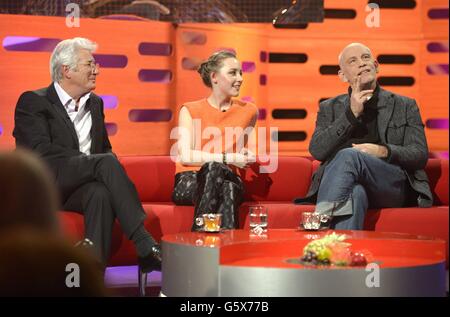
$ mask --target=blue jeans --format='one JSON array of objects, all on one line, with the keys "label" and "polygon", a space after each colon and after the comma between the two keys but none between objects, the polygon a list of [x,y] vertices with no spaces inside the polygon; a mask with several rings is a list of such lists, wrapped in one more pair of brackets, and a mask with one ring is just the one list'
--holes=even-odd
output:
[{"label": "blue jeans", "polygon": [[334,216],[330,227],[341,230],[363,230],[365,214],[368,208],[395,207],[402,207],[406,202],[409,185],[406,174],[399,166],[388,163],[381,159],[352,148],[346,148],[339,151],[326,167],[320,183],[317,199],[316,212]]}]

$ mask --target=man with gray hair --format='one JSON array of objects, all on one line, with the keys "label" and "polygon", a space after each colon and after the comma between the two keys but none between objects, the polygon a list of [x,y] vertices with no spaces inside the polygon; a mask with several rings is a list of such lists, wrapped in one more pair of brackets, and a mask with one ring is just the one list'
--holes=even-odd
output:
[{"label": "man with gray hair", "polygon": [[15,113],[15,125],[13,133],[18,147],[26,147],[38,153],[50,167],[54,173],[64,209],[83,213],[85,221],[85,237],[93,242],[98,258],[103,264],[107,264],[109,258],[113,225],[116,217],[127,237],[135,243],[142,273],[160,269],[161,261],[160,247],[144,227],[143,222],[146,216],[133,183],[129,179],[112,150],[105,126],[104,117],[103,100],[92,92],[96,86],[96,78],[99,73],[99,67],[92,54],[98,46],[89,40],[82,38],[74,38],[60,42],[53,51],[50,61],[50,71],[53,82],[46,88],[23,93],[18,100]]},{"label": "man with gray hair", "polygon": [[294,199],[294,203],[317,202],[315,212],[331,217],[331,227],[335,229],[363,230],[365,214],[368,208],[399,207],[414,205],[421,207],[428,207],[432,205],[432,196],[427,177],[423,169],[427,163],[428,151],[422,120],[415,100],[387,91],[380,87],[376,78],[380,66],[368,47],[359,43],[352,43],[345,47],[339,56],[339,79],[349,84],[348,93],[323,101],[317,115],[316,127],[310,143],[309,149],[314,158],[322,162],[315,173],[307,197]]}]

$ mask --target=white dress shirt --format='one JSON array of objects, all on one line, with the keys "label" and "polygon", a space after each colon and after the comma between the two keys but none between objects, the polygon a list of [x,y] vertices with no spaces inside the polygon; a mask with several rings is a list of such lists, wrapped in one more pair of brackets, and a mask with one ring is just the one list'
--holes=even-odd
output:
[{"label": "white dress shirt", "polygon": [[58,83],[54,82],[55,89],[61,102],[66,110],[68,115],[73,123],[78,137],[79,143],[79,150],[83,153],[89,155],[91,148],[91,137],[90,133],[92,125],[92,119],[91,114],[89,109],[86,109],[85,105],[91,94],[89,93],[81,97],[77,106],[76,102],[72,98]]}]

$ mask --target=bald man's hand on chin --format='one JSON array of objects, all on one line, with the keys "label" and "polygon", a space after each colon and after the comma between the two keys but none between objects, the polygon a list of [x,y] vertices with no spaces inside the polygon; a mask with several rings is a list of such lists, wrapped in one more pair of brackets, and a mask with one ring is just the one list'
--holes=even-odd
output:
[{"label": "bald man's hand on chin", "polygon": [[364,103],[368,101],[373,95],[374,90],[373,89],[369,90],[361,90],[360,83],[361,79],[360,75],[356,77],[356,78],[352,85],[351,84],[352,90],[350,104],[351,110],[356,118],[357,118],[363,113],[364,109]]}]

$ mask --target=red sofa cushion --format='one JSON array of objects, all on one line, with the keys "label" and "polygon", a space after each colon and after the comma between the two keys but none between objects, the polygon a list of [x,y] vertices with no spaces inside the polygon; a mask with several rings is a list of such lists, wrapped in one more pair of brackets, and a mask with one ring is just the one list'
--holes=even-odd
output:
[{"label": "red sofa cushion", "polygon": [[[280,201],[289,201],[296,197],[305,195],[309,186],[312,171],[310,160],[302,157],[278,157],[278,169],[272,173],[259,173],[260,165],[263,170],[265,167],[258,164],[253,165],[242,172],[242,176],[245,186],[245,200],[250,201],[263,201],[267,200]],[[170,202],[174,184],[175,164],[168,156],[130,156],[128,157],[121,157],[120,161],[124,167],[128,175],[136,187],[141,201],[143,202],[164,201]]]},{"label": "red sofa cushion", "polygon": [[[258,164],[253,165],[241,173],[245,189],[245,201],[292,201],[295,197],[304,196],[307,192],[312,174],[311,163],[308,159],[301,157],[278,157],[278,168],[272,173],[260,173]],[[264,166],[261,167],[264,171]]]},{"label": "red sofa cushion", "polygon": [[[412,234],[437,238],[441,239],[446,241],[448,246],[449,238],[449,206],[435,206],[437,207],[425,208],[412,207],[404,208],[385,208],[373,210],[369,210],[366,215],[364,229],[382,232],[395,232]],[[447,268],[449,263],[448,252],[448,247],[446,248]]]},{"label": "red sofa cushion", "polygon": [[448,183],[449,175],[449,161],[440,159],[429,159],[426,166],[425,170],[429,178],[431,188],[433,192],[434,200],[434,205],[449,205],[449,181]]},{"label": "red sofa cushion", "polygon": [[171,160],[169,156],[127,156],[119,158],[132,182],[134,183],[138,192],[141,202],[162,201],[171,201],[171,196],[174,185],[175,163]]},{"label": "red sofa cushion", "polygon": [[448,228],[449,214],[448,206],[436,206],[438,207],[424,208],[413,207],[403,208],[385,208],[369,210],[366,215],[365,222],[365,229],[370,230],[392,232],[397,232],[429,236],[448,240],[449,236]]},{"label": "red sofa cushion", "polygon": [[74,243],[84,238],[84,218],[82,214],[77,212],[69,211],[59,211],[58,214],[59,221],[61,230],[66,238],[70,241]]},{"label": "red sofa cushion", "polygon": [[[268,207],[269,223],[269,228],[295,228],[299,226],[302,212],[315,210],[313,205],[295,205],[291,203],[292,198],[305,195],[309,186],[312,172],[321,163],[300,157],[280,157],[277,171],[270,174],[256,174],[256,165],[246,170],[243,174],[243,178],[246,188],[246,202],[240,207],[240,228],[248,228],[248,207],[253,204],[262,204]],[[132,156],[119,158],[130,178],[134,182],[145,210],[148,216],[145,221],[145,226],[158,241],[166,234],[189,231],[191,227],[194,209],[190,206],[175,206],[171,201],[171,195],[174,183],[175,165],[168,156]],[[443,204],[447,206],[437,206],[430,208],[388,208],[368,211],[364,229],[391,232],[400,232],[437,237],[448,241],[448,160],[430,159],[426,167],[432,189],[436,198],[435,204]],[[113,236],[110,265],[126,265],[136,263],[135,249],[132,242],[125,237],[117,221],[113,229]],[[78,241],[83,237],[84,229],[83,215],[73,212],[61,211],[60,216],[62,231],[73,241]]]}]

